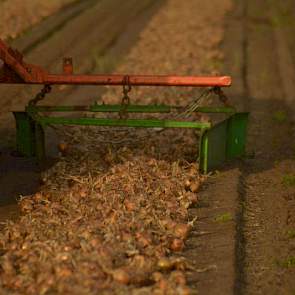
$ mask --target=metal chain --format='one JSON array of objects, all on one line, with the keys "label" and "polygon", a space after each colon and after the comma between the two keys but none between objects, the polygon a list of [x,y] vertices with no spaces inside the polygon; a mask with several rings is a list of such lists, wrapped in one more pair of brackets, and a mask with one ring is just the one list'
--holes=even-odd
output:
[{"label": "metal chain", "polygon": [[119,113],[120,120],[121,119],[127,119],[128,117],[127,109],[130,103],[130,98],[128,94],[129,93],[131,92],[132,88],[130,82],[130,78],[129,76],[125,76],[124,78],[123,85],[123,95],[121,103],[121,109]]},{"label": "metal chain", "polygon": [[41,90],[35,97],[35,98],[29,101],[29,105],[34,106],[32,105],[36,105],[39,102],[44,99],[47,94],[50,93],[52,88],[51,85],[47,84],[41,89]]},{"label": "metal chain", "polygon": [[182,118],[184,119],[188,118],[191,114],[195,112],[200,105],[202,105],[203,101],[207,100],[209,96],[213,93],[213,88],[209,88],[204,91],[195,99],[189,104],[187,105],[181,113],[176,115],[174,118],[174,119],[178,119]]},{"label": "metal chain", "polygon": [[228,102],[228,98],[225,94],[220,87],[212,87],[214,88],[210,88],[201,93],[201,94],[198,98],[194,99],[191,103],[187,105],[181,113],[174,117],[175,118],[179,119],[182,118],[187,118],[193,113],[197,110],[197,108],[201,106],[204,100],[205,101],[206,101],[212,93],[216,94],[221,102],[226,106],[230,106]]},{"label": "metal chain", "polygon": [[228,98],[220,87],[214,87],[213,89],[214,93],[218,96],[219,100],[226,106],[229,106],[228,100],[229,100]]}]

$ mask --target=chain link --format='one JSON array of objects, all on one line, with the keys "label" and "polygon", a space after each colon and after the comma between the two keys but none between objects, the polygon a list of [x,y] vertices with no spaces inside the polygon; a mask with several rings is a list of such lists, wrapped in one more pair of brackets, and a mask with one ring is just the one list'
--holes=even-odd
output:
[{"label": "chain link", "polygon": [[130,103],[130,98],[128,94],[131,92],[132,88],[130,82],[130,78],[129,76],[125,76],[124,78],[123,85],[123,96],[121,102],[121,109],[119,113],[120,120],[121,119],[126,119],[128,118],[128,114],[127,109]]},{"label": "chain link", "polygon": [[213,90],[213,92],[217,95],[219,99],[225,106],[229,106],[228,98],[220,87],[214,87]]},{"label": "chain link", "polygon": [[29,105],[33,106],[37,104],[39,102],[43,100],[48,93],[50,93],[52,88],[51,85],[48,84],[47,83],[35,97],[34,99],[30,100]]},{"label": "chain link", "polygon": [[181,118],[185,119],[191,116],[191,114],[195,112],[196,111],[198,107],[200,107],[205,100],[207,100],[212,93],[213,92],[213,88],[209,88],[204,91],[195,99],[189,104],[185,107],[184,107],[183,111],[175,116],[174,115],[174,119],[181,119]]}]

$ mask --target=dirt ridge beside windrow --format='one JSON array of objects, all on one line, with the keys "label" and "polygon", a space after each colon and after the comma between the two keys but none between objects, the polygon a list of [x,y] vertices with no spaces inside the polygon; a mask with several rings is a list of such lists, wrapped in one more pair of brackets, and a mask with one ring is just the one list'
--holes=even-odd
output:
[{"label": "dirt ridge beside windrow", "polygon": [[[240,221],[238,225],[237,246],[237,276],[235,294],[293,294],[295,289],[294,282],[294,267],[292,263],[294,255],[294,239],[291,234],[294,230],[294,188],[285,180],[294,177],[294,125],[292,109],[290,103],[293,99],[292,83],[288,74],[294,72],[294,65],[287,45],[294,36],[286,34],[289,23],[288,19],[292,17],[276,1],[236,1],[235,9],[236,13],[230,17],[235,27],[244,28],[238,35],[242,36],[239,43],[240,59],[236,59],[237,46],[233,46],[232,39],[240,39],[236,35],[232,35],[226,46],[228,50],[228,55],[239,61],[238,65],[240,81],[235,93],[235,100],[242,109],[250,111],[249,141],[248,146],[249,157],[245,159],[240,167],[241,175],[239,182]],[[230,28],[227,34],[234,33],[234,29]]]}]

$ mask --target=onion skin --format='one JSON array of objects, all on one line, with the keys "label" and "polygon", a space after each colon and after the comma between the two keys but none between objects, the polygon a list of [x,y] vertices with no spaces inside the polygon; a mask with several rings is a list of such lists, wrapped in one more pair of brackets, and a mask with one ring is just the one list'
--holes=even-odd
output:
[{"label": "onion skin", "polygon": [[58,149],[63,156],[67,154],[69,147],[67,143],[63,142],[62,142],[58,144]]},{"label": "onion skin", "polygon": [[133,202],[126,200],[124,201],[124,205],[127,211],[131,212],[135,210],[136,208],[136,204]]},{"label": "onion skin", "polygon": [[39,202],[43,200],[43,196],[42,193],[38,192],[36,193],[35,194],[33,198],[34,198],[34,201]]},{"label": "onion skin", "polygon": [[191,192],[187,192],[187,198],[192,205],[193,205],[197,204],[198,200],[198,198],[196,194]]},{"label": "onion skin", "polygon": [[182,295],[188,295],[192,294],[190,288],[189,288],[185,286],[179,286],[177,289],[177,294]]},{"label": "onion skin", "polygon": [[102,243],[100,239],[96,238],[90,240],[90,245],[94,248],[99,248],[97,247],[101,246]]},{"label": "onion skin", "polygon": [[144,248],[150,246],[152,244],[152,240],[151,239],[148,235],[140,233],[137,233],[136,236],[138,242],[140,246],[142,246]]},{"label": "onion skin", "polygon": [[158,283],[159,288],[163,291],[164,291],[164,294],[166,294],[166,291],[168,287],[168,281],[165,279],[161,279]]},{"label": "onion skin", "polygon": [[122,269],[118,269],[114,271],[113,270],[112,275],[114,280],[119,283],[124,285],[128,285],[130,282],[130,275],[127,273],[128,272]]},{"label": "onion skin", "polygon": [[172,250],[176,252],[179,252],[183,250],[184,246],[184,242],[180,239],[176,239],[178,238],[174,239],[173,240],[170,247],[171,249]]},{"label": "onion skin", "polygon": [[160,272],[156,272],[152,274],[152,277],[155,282],[159,282],[162,278],[163,280],[163,274]]},{"label": "onion skin", "polygon": [[173,266],[173,262],[170,259],[166,258],[161,258],[160,260],[159,258],[157,265],[159,269],[159,270],[163,271],[167,271],[172,269],[174,265]]},{"label": "onion skin", "polygon": [[185,189],[189,189],[191,184],[191,182],[188,178],[186,181],[185,179],[185,185],[184,183]]},{"label": "onion skin", "polygon": [[83,198],[87,197],[87,191],[83,189],[81,189],[79,193],[80,197]]},{"label": "onion skin", "polygon": [[190,187],[190,191],[194,193],[198,192],[200,187],[200,182],[198,181],[194,181],[196,182],[191,183]]},{"label": "onion skin", "polygon": [[178,285],[180,285],[185,286],[187,282],[186,281],[185,274],[184,276],[183,272],[179,271],[173,271],[170,276],[170,280],[171,280],[177,284]]},{"label": "onion skin", "polygon": [[177,224],[174,229],[174,233],[175,237],[183,240],[187,239],[190,229],[190,226],[187,224]]}]

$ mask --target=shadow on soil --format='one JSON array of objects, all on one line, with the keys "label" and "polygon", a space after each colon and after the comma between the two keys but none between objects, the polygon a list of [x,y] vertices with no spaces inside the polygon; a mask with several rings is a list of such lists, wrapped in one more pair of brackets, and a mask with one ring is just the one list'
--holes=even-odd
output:
[{"label": "shadow on soil", "polygon": [[[253,99],[251,108],[255,110],[255,114],[250,112],[248,129],[247,150],[247,155],[242,159],[226,164],[220,168],[220,171],[226,171],[238,167],[244,164],[251,169],[251,173],[259,173],[263,171],[269,170],[276,166],[277,163],[282,161],[295,159],[295,117],[290,107],[282,99]],[[249,109],[247,105],[244,109]],[[268,130],[267,134],[264,130]]]},{"label": "shadow on soil", "polygon": [[15,151],[11,139],[13,135],[8,131],[1,131],[0,134],[1,141],[0,142],[0,223],[4,222],[8,219],[15,219],[19,215],[17,201],[20,197],[33,194],[38,191],[41,184],[41,173],[50,167],[55,163],[51,159],[41,165],[38,165],[35,160],[22,157],[15,155]]}]

